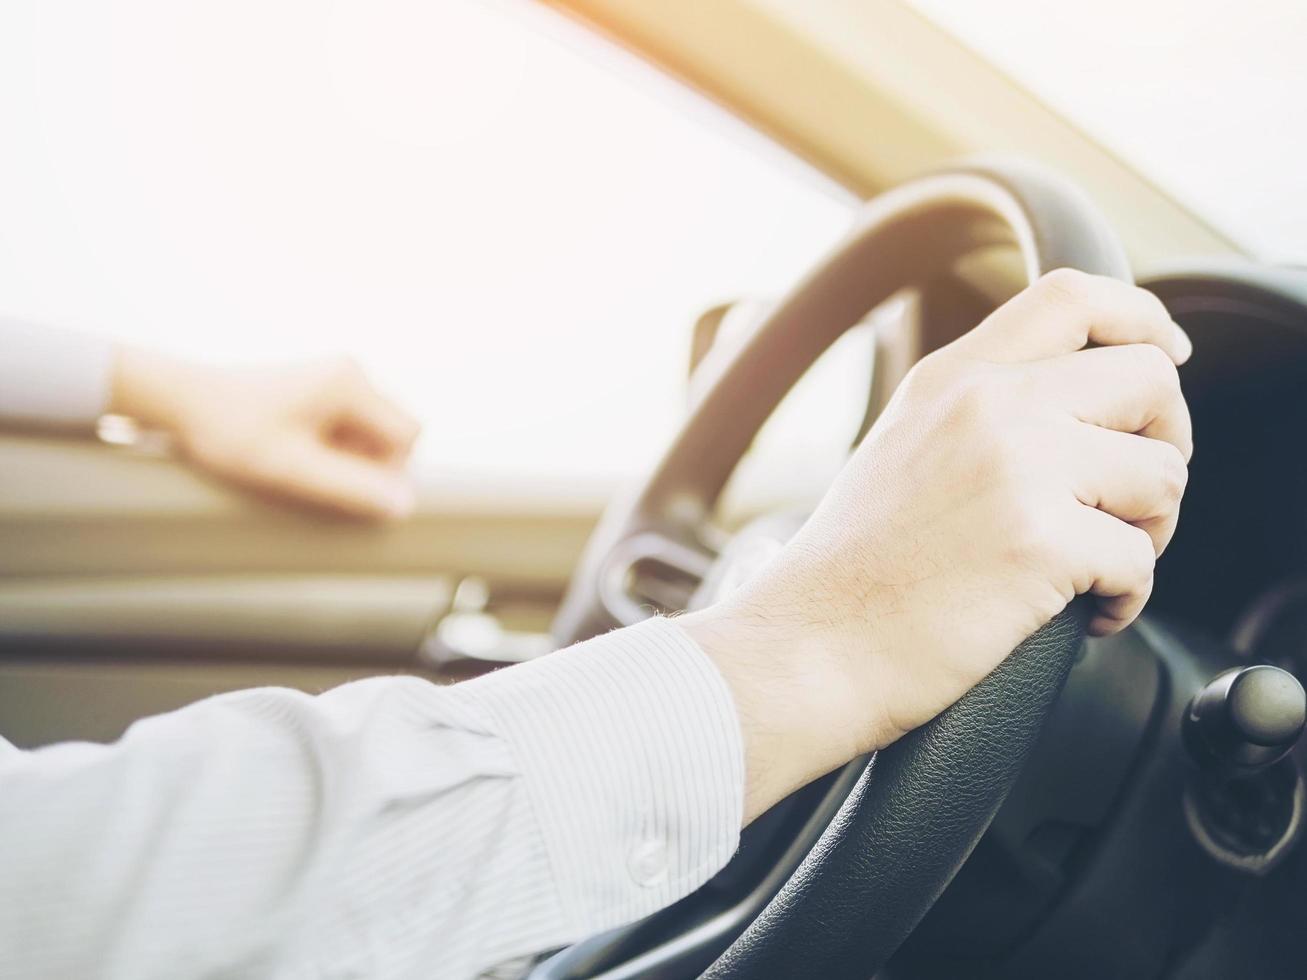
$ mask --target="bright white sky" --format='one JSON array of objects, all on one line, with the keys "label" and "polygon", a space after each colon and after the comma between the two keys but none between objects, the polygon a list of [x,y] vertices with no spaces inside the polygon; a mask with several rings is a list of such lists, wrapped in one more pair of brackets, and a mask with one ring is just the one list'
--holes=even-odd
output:
[{"label": "bright white sky", "polygon": [[1137,169],[1251,251],[1267,258],[1307,264],[1307,66],[1302,48],[1307,40],[1307,4],[1300,0],[1102,0],[1075,4],[1045,0],[987,0],[981,4],[950,0],[910,1]]},{"label": "bright white sky", "polygon": [[690,325],[702,310],[721,299],[781,293],[845,229],[855,202],[736,122],[557,16],[524,0],[194,0],[5,0],[0,5],[0,313],[99,331],[212,359],[260,359],[340,349],[354,353],[427,425],[419,456],[425,466],[595,477],[625,476],[647,465],[681,416]]}]

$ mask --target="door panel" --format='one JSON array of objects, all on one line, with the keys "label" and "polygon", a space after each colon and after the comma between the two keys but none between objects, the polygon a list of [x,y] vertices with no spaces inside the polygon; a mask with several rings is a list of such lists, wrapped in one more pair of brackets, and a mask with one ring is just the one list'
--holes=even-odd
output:
[{"label": "door panel", "polygon": [[429,629],[447,610],[452,589],[448,578],[436,576],[350,575],[260,575],[53,577],[0,580],[0,651],[36,651],[93,656],[111,650],[179,659],[259,657],[322,662],[357,661],[399,664],[410,662]]},{"label": "door panel", "polygon": [[398,525],[376,526],[314,514],[254,498],[209,481],[172,458],[86,440],[0,435],[0,576],[308,571],[395,574],[455,572],[480,576],[497,585],[560,591],[611,488],[577,481],[500,480],[454,473],[433,474],[425,479],[416,516]]},{"label": "door panel", "polygon": [[316,694],[345,682],[378,673],[377,668],[359,665],[324,666],[268,663],[177,663],[18,657],[0,657],[0,733],[18,747],[30,748],[65,740],[110,741],[119,737],[134,720],[171,710],[220,692],[267,685],[294,688]]},{"label": "door panel", "polygon": [[487,608],[508,630],[543,631],[607,493],[607,488],[495,481],[450,474],[430,477],[414,518],[393,526],[369,526],[257,499],[206,480],[173,458],[82,439],[5,435],[0,436],[0,733],[18,744],[35,745],[68,738],[113,739],[136,717],[177,707],[214,692],[270,683],[314,691],[373,673],[416,672],[443,682],[485,669],[485,665],[456,660],[440,668],[422,656],[459,583],[472,577],[490,594]]}]

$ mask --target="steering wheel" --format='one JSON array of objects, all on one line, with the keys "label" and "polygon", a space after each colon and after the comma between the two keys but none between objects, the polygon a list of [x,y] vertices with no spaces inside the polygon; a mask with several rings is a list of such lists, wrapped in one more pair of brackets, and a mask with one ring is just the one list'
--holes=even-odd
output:
[{"label": "steering wheel", "polygon": [[[636,493],[611,505],[595,531],[555,622],[555,640],[569,644],[648,615],[628,589],[633,570],[651,562],[700,579],[713,569],[702,531],[720,492],[761,426],[792,385],[833,341],[896,291],[947,272],[965,254],[989,245],[1016,244],[1030,280],[1061,266],[1131,281],[1125,252],[1100,212],[1071,184],[1049,173],[1009,162],[974,163],[907,182],[870,201],[851,234],[771,312],[705,389],[659,463]],[[835,785],[849,793],[796,870],[704,975],[712,980],[767,977],[867,978],[877,971],[909,935],[966,860],[1012,786],[1084,640],[1084,619],[1079,600],[1024,643],[980,684],[938,717],[869,759],[853,760]]]}]

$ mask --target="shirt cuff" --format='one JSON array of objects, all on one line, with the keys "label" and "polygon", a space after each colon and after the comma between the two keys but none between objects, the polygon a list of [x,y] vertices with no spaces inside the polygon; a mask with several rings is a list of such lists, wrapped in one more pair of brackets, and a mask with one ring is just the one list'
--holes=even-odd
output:
[{"label": "shirt cuff", "polygon": [[724,866],[737,848],[743,816],[744,763],[741,731],[729,688],[709,657],[673,622],[658,618],[590,640],[540,660],[459,685],[507,738],[530,793],[564,907],[579,937],[642,918],[692,892]]},{"label": "shirt cuff", "polygon": [[113,344],[103,338],[0,318],[0,420],[44,427],[90,430],[107,408],[113,359]]}]

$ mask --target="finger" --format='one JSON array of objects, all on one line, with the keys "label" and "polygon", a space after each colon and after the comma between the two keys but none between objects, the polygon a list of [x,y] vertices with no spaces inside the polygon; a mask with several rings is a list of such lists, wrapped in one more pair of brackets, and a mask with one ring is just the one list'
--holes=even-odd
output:
[{"label": "finger", "polygon": [[375,389],[359,369],[353,368],[343,375],[338,383],[330,388],[326,410],[332,426],[341,430],[343,447],[352,449],[370,447],[370,455],[400,463],[407,459],[420,432],[420,425],[414,418]]},{"label": "finger", "polygon": [[1150,344],[1133,344],[1125,346],[1096,348],[1062,355],[1029,367],[1038,393],[1051,399],[1079,420],[1116,431],[1136,433],[1169,443],[1180,450],[1186,462],[1191,458],[1193,447],[1192,423],[1175,367],[1166,355]]},{"label": "finger", "polygon": [[1076,422],[1077,431],[1067,445],[1074,458],[1072,464],[1073,489],[1082,504],[1099,509],[1148,533],[1152,541],[1155,555],[1160,556],[1173,536],[1188,475],[1188,470],[1181,452],[1171,443]]},{"label": "finger", "polygon": [[1088,343],[1103,345],[1150,343],[1164,350],[1176,365],[1186,361],[1193,349],[1188,337],[1173,320],[1159,299],[1145,290],[1114,279],[1082,273],[1063,268],[1047,274],[999,308],[961,341],[985,359],[999,361],[1030,361],[1078,351]]},{"label": "finger", "polygon": [[1090,621],[1089,632],[1099,636],[1119,632],[1135,620],[1144,607],[1152,591],[1155,556],[1151,537],[1144,531],[1097,509],[1082,507],[1073,531],[1085,578],[1077,587],[1077,593],[1089,593],[1097,597],[1096,610]]},{"label": "finger", "polygon": [[339,450],[309,438],[280,439],[256,455],[238,477],[253,487],[354,516],[372,519],[395,519],[407,516],[414,510],[415,497],[410,479],[403,471]]}]

